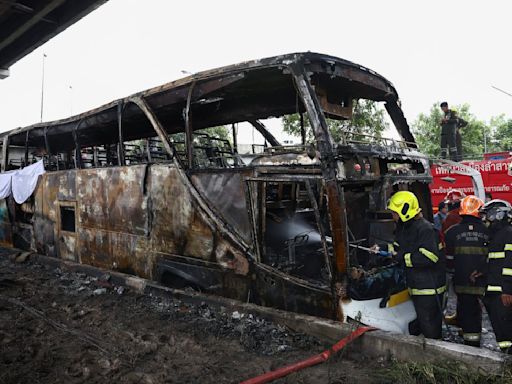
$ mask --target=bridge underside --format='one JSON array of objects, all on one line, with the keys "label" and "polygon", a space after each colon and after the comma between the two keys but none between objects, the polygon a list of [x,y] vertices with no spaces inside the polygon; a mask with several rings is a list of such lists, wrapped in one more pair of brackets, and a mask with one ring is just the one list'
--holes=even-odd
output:
[{"label": "bridge underside", "polygon": [[20,1],[12,0],[0,0],[0,80],[9,76],[9,67],[22,58],[64,30],[107,1],[108,0],[24,0]]}]

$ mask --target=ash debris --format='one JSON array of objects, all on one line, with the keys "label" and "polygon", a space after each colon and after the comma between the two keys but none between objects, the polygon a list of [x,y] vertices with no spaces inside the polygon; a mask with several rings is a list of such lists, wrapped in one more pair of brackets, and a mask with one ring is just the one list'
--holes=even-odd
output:
[{"label": "ash debris", "polygon": [[245,349],[267,356],[271,356],[285,351],[297,349],[305,349],[313,347],[320,347],[321,343],[316,339],[307,335],[293,332],[282,326],[250,314],[241,313],[237,311],[230,311],[225,308],[214,309],[204,302],[198,305],[187,304],[177,300],[164,300],[153,297],[151,301],[152,306],[166,318],[170,320],[178,319],[187,321],[194,326],[194,330],[201,330],[198,332],[206,332],[216,337],[236,338]]},{"label": "ash debris", "polygon": [[[223,337],[236,338],[245,349],[267,356],[271,356],[285,351],[297,349],[306,349],[312,346],[320,346],[320,342],[316,339],[307,335],[293,332],[282,326],[250,314],[241,313],[237,311],[230,311],[225,308],[216,309],[203,302],[198,305],[194,305],[170,298],[164,299],[157,297],[148,297],[148,302],[153,309],[161,314],[162,318],[170,321],[179,320],[188,322],[196,333],[202,333],[206,332],[216,337]],[[89,276],[83,273],[71,272],[64,271],[58,267],[51,271],[58,279],[60,289],[71,295],[77,295],[98,296],[106,294],[112,294],[123,295],[126,289],[124,286],[115,285],[111,283],[111,276],[107,273],[98,278]],[[39,268],[33,264],[32,267]]]}]

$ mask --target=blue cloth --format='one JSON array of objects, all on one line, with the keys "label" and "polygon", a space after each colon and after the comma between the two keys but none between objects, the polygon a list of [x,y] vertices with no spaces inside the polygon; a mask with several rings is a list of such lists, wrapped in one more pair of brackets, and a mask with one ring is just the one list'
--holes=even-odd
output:
[{"label": "blue cloth", "polygon": [[380,298],[384,298],[401,291],[407,288],[405,277],[405,272],[402,266],[397,263],[382,267],[377,271],[358,280],[351,280],[349,286],[349,296],[355,300],[366,300]]},{"label": "blue cloth", "polygon": [[439,211],[434,216],[434,227],[439,231],[443,230],[442,229],[442,225],[447,215]]}]

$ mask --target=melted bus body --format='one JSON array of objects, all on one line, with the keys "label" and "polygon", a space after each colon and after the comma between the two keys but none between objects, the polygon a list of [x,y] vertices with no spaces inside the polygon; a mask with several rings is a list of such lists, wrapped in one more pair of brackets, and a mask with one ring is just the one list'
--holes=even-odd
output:
[{"label": "melted bus body", "polygon": [[[351,243],[368,246],[379,241],[391,241],[394,226],[385,204],[390,196],[398,188],[416,192],[426,218],[433,216],[428,184],[432,180],[427,158],[418,151],[400,106],[396,90],[385,78],[366,68],[342,59],[315,53],[299,53],[252,61],[204,72],[112,102],[94,110],[67,119],[16,129],[2,135],[2,172],[43,159],[46,168],[31,199],[18,205],[9,197],[2,202],[1,242],[55,257],[145,277],[176,288],[192,287],[201,291],[291,311],[346,320],[351,302],[348,269],[354,265],[365,265],[369,256]],[[382,103],[402,139],[398,140],[360,134],[350,129],[355,100],[363,99]],[[265,118],[298,114],[302,123],[302,143],[283,147],[261,121]],[[224,126],[234,131],[241,122],[247,122],[265,138],[259,150],[242,156],[238,151],[236,132],[230,140],[213,135],[212,127]],[[335,141],[328,127],[331,120],[349,122],[340,139]]]}]

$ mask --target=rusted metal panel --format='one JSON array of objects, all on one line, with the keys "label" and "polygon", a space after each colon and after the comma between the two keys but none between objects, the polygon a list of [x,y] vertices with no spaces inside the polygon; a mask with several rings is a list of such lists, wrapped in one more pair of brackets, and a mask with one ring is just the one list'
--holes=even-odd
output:
[{"label": "rusted metal panel", "polygon": [[111,253],[109,234],[109,232],[99,229],[78,228],[78,234],[80,261],[85,264],[88,264],[104,268],[112,268]]},{"label": "rusted metal panel", "polygon": [[127,166],[108,169],[81,170],[77,179],[79,187],[80,227],[80,245],[82,262],[89,262],[103,267],[126,270],[148,277],[152,275],[154,267],[152,254],[180,254],[207,259],[212,257],[214,244],[212,231],[204,222],[192,205],[189,194],[174,167],[169,165],[154,165],[150,166]]},{"label": "rusted metal panel", "polygon": [[[79,218],[79,244],[81,261],[102,267],[132,271],[141,276],[152,277],[154,267],[154,254],[166,255],[177,254],[206,260],[217,261],[227,270],[232,270],[237,274],[248,274],[249,264],[244,254],[223,239],[215,240],[213,226],[199,207],[193,202],[181,176],[173,165],[153,165],[149,167],[126,166],[109,169],[80,170],[77,179],[79,192],[78,196]],[[127,203],[131,203],[131,212],[128,218],[133,218],[133,224],[122,226],[119,214],[127,212]],[[144,180],[145,188],[139,187]],[[96,196],[93,208],[92,197]]]},{"label": "rusted metal panel", "polygon": [[77,261],[76,259],[77,243],[75,235],[63,234],[61,233],[59,237],[59,254],[61,259],[72,261]]},{"label": "rusted metal panel", "polygon": [[128,233],[109,232],[110,249],[111,255],[112,265],[111,269],[123,271],[127,273],[131,273],[148,278],[154,278],[155,263],[156,255],[151,249],[149,238],[141,236],[134,236]]},{"label": "rusted metal panel", "polygon": [[207,199],[210,204],[236,233],[238,233],[248,245],[251,240],[251,228],[249,223],[248,210],[248,205],[246,201],[245,188],[243,179],[253,174],[251,170],[244,171],[224,172],[220,173],[204,172],[199,172],[192,175],[191,180],[202,196]]},{"label": "rusted metal panel", "polygon": [[252,281],[251,276],[246,276],[237,274],[231,271],[225,271],[215,263],[193,262],[189,259],[172,255],[163,259],[159,259],[157,263],[155,280],[156,279],[166,285],[176,288],[184,288],[188,286],[202,290],[200,291],[220,295],[238,300],[245,301],[250,297]]},{"label": "rusted metal panel", "polygon": [[215,250],[215,256],[217,261],[222,268],[233,271],[236,275],[247,275],[249,272],[249,261],[244,253],[238,250],[234,247],[226,240],[220,239],[217,244]]},{"label": "rusted metal panel", "polygon": [[58,241],[57,239],[58,247],[58,254],[60,258],[72,261],[78,261],[77,241],[76,230],[76,218],[75,214],[76,210],[76,202],[66,202],[58,201],[58,216],[57,227]]},{"label": "rusted metal panel", "polygon": [[8,208],[7,206],[6,199],[0,199],[0,246],[12,246],[12,229],[11,222],[9,218]]},{"label": "rusted metal panel", "polygon": [[[183,255],[187,244],[187,234],[191,224],[194,219],[194,208],[192,204],[191,197],[183,183],[180,180],[180,176],[176,169],[173,165],[156,165],[151,167],[149,182],[149,189],[151,193],[151,210],[156,213],[151,220],[151,236],[152,246],[155,252]],[[209,249],[199,249],[202,251],[195,256],[210,260],[213,249],[211,246]]]},{"label": "rusted metal panel", "polygon": [[51,186],[57,188],[57,199],[60,201],[76,201],[76,171],[71,171],[69,172],[58,173],[55,178],[51,176],[53,174],[49,174],[50,182]]},{"label": "rusted metal panel", "polygon": [[117,232],[126,232],[138,235],[145,235],[149,232],[148,223],[148,212],[147,208],[148,200],[145,189],[147,166],[143,165],[116,167],[101,169],[82,170],[78,171],[77,180],[79,225],[82,227],[100,229]]},{"label": "rusted metal panel", "polygon": [[151,166],[150,186],[152,215],[151,238],[153,251],[163,254],[178,254],[210,261],[217,261],[224,269],[233,271],[237,274],[246,275],[249,270],[249,263],[245,254],[227,240],[223,239],[219,229],[191,196],[182,176],[175,167],[159,165]]},{"label": "rusted metal panel", "polygon": [[209,260],[211,257],[212,251],[214,247],[214,238],[213,233],[209,226],[204,221],[200,214],[195,210],[193,214],[192,220],[186,232],[186,244],[183,253],[185,256],[198,257]]},{"label": "rusted metal panel", "polygon": [[33,227],[34,226],[35,249],[46,254],[54,256],[58,256],[59,234],[59,222],[60,218],[59,209],[59,201],[68,202],[76,200],[76,170],[72,170],[42,174],[35,193],[34,202],[35,207]]},{"label": "rusted metal panel", "polygon": [[271,307],[284,309],[290,311],[325,317],[332,317],[332,312],[333,304],[332,297],[328,290],[317,289],[298,280],[272,269],[267,266],[260,264],[255,267],[254,301],[258,304]]},{"label": "rusted metal panel", "polygon": [[79,228],[78,236],[80,255],[80,261],[83,263],[136,275],[152,279],[154,275],[156,255],[151,249],[149,239],[143,236],[133,235],[129,233],[115,232],[97,229]]}]

